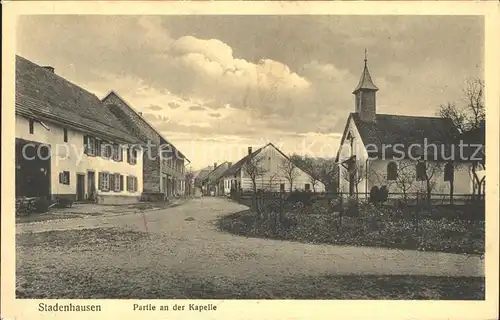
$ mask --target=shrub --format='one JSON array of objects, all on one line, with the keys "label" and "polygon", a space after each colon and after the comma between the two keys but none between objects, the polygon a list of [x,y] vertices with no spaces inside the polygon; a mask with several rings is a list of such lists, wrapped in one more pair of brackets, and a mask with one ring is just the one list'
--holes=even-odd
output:
[{"label": "shrub", "polygon": [[372,203],[376,204],[378,201],[379,192],[379,188],[377,186],[373,186],[370,191],[370,203]]},{"label": "shrub", "polygon": [[370,202],[377,205],[386,202],[388,198],[388,190],[386,186],[383,186],[379,188],[377,186],[373,186],[370,191]]},{"label": "shrub", "polygon": [[311,205],[312,201],[313,193],[305,191],[300,191],[296,190],[291,192],[287,199],[287,202],[294,203],[300,202],[307,206]]},{"label": "shrub", "polygon": [[357,199],[353,198],[349,198],[347,202],[347,208],[346,212],[345,212],[347,216],[354,217],[359,215],[359,203]]}]

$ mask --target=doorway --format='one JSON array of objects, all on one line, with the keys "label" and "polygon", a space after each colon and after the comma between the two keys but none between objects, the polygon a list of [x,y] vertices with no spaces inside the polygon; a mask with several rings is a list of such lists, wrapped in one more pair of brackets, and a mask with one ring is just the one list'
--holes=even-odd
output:
[{"label": "doorway", "polygon": [[95,172],[93,171],[88,171],[87,174],[88,185],[87,188],[87,196],[89,200],[93,200],[93,199],[95,192]]},{"label": "doorway", "polygon": [[77,201],[81,201],[85,199],[85,174],[81,174],[77,173],[76,194],[76,199]]}]

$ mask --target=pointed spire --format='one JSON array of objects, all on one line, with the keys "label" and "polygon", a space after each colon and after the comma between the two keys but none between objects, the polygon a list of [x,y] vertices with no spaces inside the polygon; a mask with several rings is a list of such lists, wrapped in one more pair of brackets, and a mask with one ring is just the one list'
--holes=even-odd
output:
[{"label": "pointed spire", "polygon": [[378,89],[374,83],[373,82],[367,66],[367,49],[365,49],[365,51],[364,68],[359,82],[355,89],[354,88],[353,94],[363,89],[367,90],[371,90],[378,91]]}]

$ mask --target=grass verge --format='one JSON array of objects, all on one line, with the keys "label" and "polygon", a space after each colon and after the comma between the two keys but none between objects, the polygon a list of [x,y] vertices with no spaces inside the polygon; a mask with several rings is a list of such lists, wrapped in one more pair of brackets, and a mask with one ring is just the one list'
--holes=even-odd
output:
[{"label": "grass verge", "polygon": [[246,237],[257,237],[313,243],[344,245],[381,247],[427,251],[473,254],[484,254],[484,240],[485,231],[484,222],[480,221],[452,220],[444,218],[439,220],[425,218],[418,221],[418,225],[409,219],[389,217],[343,217],[340,224],[338,216],[324,215],[285,214],[284,222],[275,227],[270,220],[257,220],[255,214],[248,209],[228,216],[221,217],[218,221],[218,225],[221,230]]}]

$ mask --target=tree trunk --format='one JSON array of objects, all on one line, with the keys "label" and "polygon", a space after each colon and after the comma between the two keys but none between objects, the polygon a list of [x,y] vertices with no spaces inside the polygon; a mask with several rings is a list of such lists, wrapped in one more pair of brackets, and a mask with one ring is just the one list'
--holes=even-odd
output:
[{"label": "tree trunk", "polygon": [[253,179],[252,181],[253,185],[252,205],[252,209],[256,214],[256,216],[258,220],[260,219],[260,215],[257,208],[257,200],[256,183]]},{"label": "tree trunk", "polygon": [[454,193],[454,185],[453,181],[450,181],[450,204],[453,205],[454,201],[453,197]]},{"label": "tree trunk", "polygon": [[431,188],[430,179],[426,179],[426,187],[427,201],[430,206],[431,200],[431,192],[432,192]]}]

